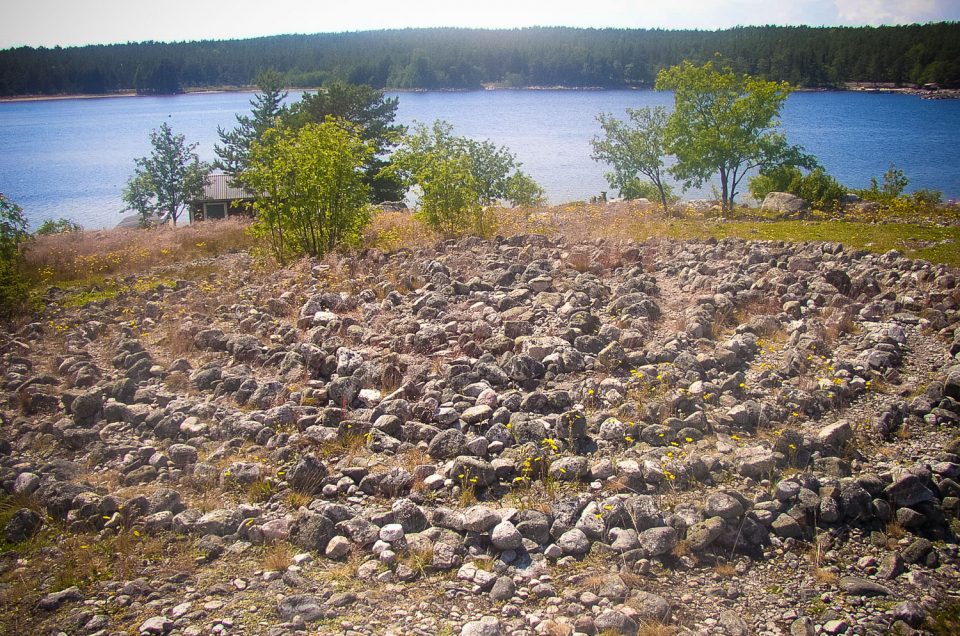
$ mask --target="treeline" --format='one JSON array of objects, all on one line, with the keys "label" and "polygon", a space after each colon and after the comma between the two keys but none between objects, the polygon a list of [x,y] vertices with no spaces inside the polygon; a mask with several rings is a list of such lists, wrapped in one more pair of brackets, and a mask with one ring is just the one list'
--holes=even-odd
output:
[{"label": "treeline", "polygon": [[49,49],[25,47],[0,51],[0,95],[102,93],[133,89],[143,93],[171,93],[190,88],[253,85],[257,72],[269,68],[279,71],[289,87],[316,87],[335,79],[382,88],[413,89],[476,89],[487,83],[508,86],[629,87],[652,86],[658,71],[683,61],[704,62],[718,55],[736,71],[806,87],[836,87],[846,82],[937,83],[946,86],[960,86],[960,23],[878,27],[743,27],[718,31],[682,31],[617,29],[535,28],[513,30],[413,29],[334,34],[290,35],[241,40],[164,43],[150,42]]}]

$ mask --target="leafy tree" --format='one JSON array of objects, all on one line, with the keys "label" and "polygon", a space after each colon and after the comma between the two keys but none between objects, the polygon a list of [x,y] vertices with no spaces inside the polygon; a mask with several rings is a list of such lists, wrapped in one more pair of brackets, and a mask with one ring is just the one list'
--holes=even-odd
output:
[{"label": "leafy tree", "polygon": [[592,141],[594,160],[611,164],[613,171],[605,175],[611,186],[617,188],[624,198],[637,198],[641,193],[640,175],[646,177],[655,188],[664,211],[668,209],[669,187],[665,180],[667,172],[663,161],[667,154],[665,137],[668,115],[663,107],[637,109],[626,109],[630,123],[619,120],[608,114],[601,114],[596,117],[604,132],[604,138],[595,137]]},{"label": "leafy tree", "polygon": [[403,145],[394,155],[391,170],[402,178],[403,183],[420,188],[420,214],[431,227],[445,234],[454,234],[469,231],[484,233],[482,208],[504,199],[515,205],[537,205],[543,202],[543,191],[531,178],[519,170],[520,165],[506,147],[497,147],[489,141],[480,142],[453,135],[453,128],[449,123],[437,120],[431,127],[419,123],[413,132],[405,137]]},{"label": "leafy tree", "polygon": [[282,78],[276,71],[268,70],[258,74],[257,81],[258,93],[250,102],[252,109],[251,115],[236,115],[237,125],[233,130],[228,131],[218,126],[218,133],[221,143],[214,146],[218,158],[213,165],[234,177],[247,167],[251,143],[258,141],[266,130],[277,126],[287,111],[283,103],[288,93],[283,89]]},{"label": "leafy tree", "polygon": [[22,307],[28,296],[28,287],[21,274],[20,269],[22,258],[20,247],[23,241],[28,237],[27,222],[21,207],[0,193],[0,318],[9,319]]},{"label": "leafy tree", "polygon": [[784,135],[776,130],[780,111],[791,89],[787,83],[769,82],[734,73],[731,69],[717,70],[711,61],[699,67],[685,60],[682,64],[660,71],[655,87],[659,90],[675,90],[675,108],[666,125],[667,148],[677,157],[677,163],[670,171],[688,187],[701,185],[715,174],[719,176],[722,208],[726,211],[732,209],[741,181],[751,170],[768,168],[779,165],[796,165],[812,168],[815,161],[799,147],[788,145]]},{"label": "leafy tree", "polygon": [[149,156],[134,159],[136,168],[123,193],[123,198],[128,207],[124,210],[136,210],[144,224],[154,219],[170,220],[174,226],[190,200],[202,196],[205,180],[209,172],[209,166],[200,162],[194,151],[198,144],[186,144],[184,135],[174,135],[169,125],[163,122],[159,130],[152,131],[150,137],[153,150]]},{"label": "leafy tree", "polygon": [[397,144],[405,131],[405,127],[394,123],[399,102],[398,98],[386,98],[381,91],[366,85],[353,85],[336,79],[315,93],[305,93],[300,101],[292,106],[285,120],[286,125],[298,129],[310,123],[323,123],[330,115],[353,123],[364,141],[372,145],[374,151],[367,159],[364,168],[364,181],[369,187],[371,202],[402,199],[402,184],[388,171],[384,170],[388,163],[386,156]]},{"label": "leafy tree", "polygon": [[329,116],[322,124],[309,123],[297,130],[287,128],[269,129],[251,147],[249,167],[240,174],[239,181],[257,195],[254,205],[257,215],[253,230],[268,240],[274,256],[281,262],[300,253],[319,257],[343,243],[357,239],[369,220],[368,187],[363,181],[363,168],[373,151],[373,145],[361,139],[361,129],[349,122]]}]

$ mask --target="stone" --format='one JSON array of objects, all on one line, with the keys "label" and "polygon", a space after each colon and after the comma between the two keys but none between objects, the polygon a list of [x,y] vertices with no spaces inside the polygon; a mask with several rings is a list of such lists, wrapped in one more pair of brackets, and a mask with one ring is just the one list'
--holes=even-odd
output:
[{"label": "stone", "polygon": [[915,628],[919,628],[923,623],[927,615],[926,611],[915,601],[908,600],[899,603],[893,607],[892,612],[896,620],[901,620]]},{"label": "stone", "polygon": [[500,515],[494,510],[485,506],[478,505],[468,508],[463,514],[463,529],[471,532],[484,533],[493,529],[501,520]]},{"label": "stone", "polygon": [[327,545],[325,552],[326,557],[337,561],[344,560],[350,553],[352,549],[352,544],[346,537],[338,535],[331,538]]},{"label": "stone", "polygon": [[799,523],[792,516],[785,514],[779,514],[770,527],[778,537],[785,538],[800,538],[803,534],[803,530]]},{"label": "stone", "polygon": [[516,593],[516,587],[512,578],[508,576],[498,576],[489,593],[491,600],[496,601],[506,601],[512,599]]},{"label": "stone", "polygon": [[590,546],[590,541],[583,531],[578,528],[574,528],[565,532],[557,539],[556,544],[561,550],[563,554],[573,556],[578,556],[588,553]]},{"label": "stone", "polygon": [[324,479],[328,476],[327,468],[320,459],[312,455],[305,455],[289,471],[287,477],[288,482],[293,489],[308,495],[316,495],[321,493]]},{"label": "stone", "polygon": [[504,520],[497,524],[490,532],[490,540],[492,545],[499,550],[514,550],[520,548],[522,544],[522,536],[512,522]]},{"label": "stone", "polygon": [[743,515],[744,511],[743,505],[737,498],[722,492],[710,493],[706,500],[704,509],[704,513],[711,517],[718,517],[728,520],[734,520]]},{"label": "stone", "polygon": [[852,439],[853,435],[853,430],[847,420],[840,420],[835,423],[829,425],[819,430],[817,434],[817,440],[822,446],[837,450],[842,449],[844,445]]},{"label": "stone", "polygon": [[634,590],[628,602],[630,606],[636,610],[637,616],[640,620],[666,624],[670,621],[671,613],[671,605],[665,598],[657,594],[640,590]]},{"label": "stone", "polygon": [[143,622],[139,627],[139,634],[164,634],[172,630],[175,622],[164,616],[154,616]]},{"label": "stone", "polygon": [[933,544],[927,539],[922,537],[915,540],[902,551],[901,555],[905,563],[910,564],[921,562],[933,548]]},{"label": "stone", "polygon": [[769,192],[764,199],[761,205],[761,210],[766,211],[770,211],[782,213],[790,217],[804,218],[809,207],[809,203],[803,199],[795,195],[784,192]]},{"label": "stone", "polygon": [[501,636],[503,632],[500,622],[497,618],[489,616],[485,616],[479,620],[467,622],[462,628],[460,632],[461,636]]},{"label": "stone", "polygon": [[651,528],[643,531],[638,534],[638,538],[641,548],[645,550],[648,555],[653,556],[658,556],[669,552],[678,544],[678,534],[675,528],[667,526],[663,527]]},{"label": "stone", "polygon": [[702,551],[711,545],[716,539],[720,537],[723,531],[724,525],[723,519],[718,516],[714,516],[708,518],[701,522],[694,524],[687,529],[686,538],[688,544],[691,550],[696,551]]},{"label": "stone", "polygon": [[889,596],[894,593],[887,587],[863,578],[851,576],[842,576],[839,581],[839,588],[850,595],[863,596]]},{"label": "stone", "polygon": [[78,586],[72,586],[57,592],[47,594],[41,598],[38,604],[39,608],[46,611],[52,611],[58,609],[63,603],[79,601],[83,598]]},{"label": "stone", "polygon": [[300,616],[303,620],[308,622],[318,620],[324,617],[324,611],[321,606],[320,601],[316,596],[308,594],[303,594],[283,597],[279,600],[277,608],[280,616],[283,620],[288,621],[292,620],[296,616]]},{"label": "stone", "polygon": [[7,543],[15,544],[26,540],[34,536],[42,528],[44,521],[43,516],[34,510],[27,508],[21,508],[13,515],[7,524],[4,529],[4,538]]},{"label": "stone", "polygon": [[720,614],[718,622],[719,626],[723,629],[726,636],[750,636],[754,633],[751,628],[737,612],[733,610],[723,610]]},{"label": "stone", "polygon": [[893,504],[898,507],[909,507],[922,502],[931,501],[935,498],[934,493],[927,488],[918,476],[912,473],[903,473],[884,489],[884,492]]},{"label": "stone", "polygon": [[435,436],[429,444],[427,452],[431,458],[441,460],[452,459],[458,456],[463,455],[466,451],[466,439],[462,432],[456,429],[446,429]]},{"label": "stone", "polygon": [[617,610],[608,608],[603,610],[594,620],[595,628],[598,632],[606,634],[619,634],[629,636],[637,634],[639,626],[636,620],[622,612]]},{"label": "stone", "polygon": [[467,408],[461,415],[460,419],[462,419],[467,425],[476,425],[488,421],[494,411],[489,405],[479,405]]},{"label": "stone", "polygon": [[392,543],[402,540],[406,536],[402,525],[397,523],[392,524],[387,524],[380,528],[379,535],[380,540]]}]

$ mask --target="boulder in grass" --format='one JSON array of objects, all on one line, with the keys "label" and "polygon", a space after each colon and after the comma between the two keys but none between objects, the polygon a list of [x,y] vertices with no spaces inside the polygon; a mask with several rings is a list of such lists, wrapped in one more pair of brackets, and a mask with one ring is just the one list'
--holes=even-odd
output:
[{"label": "boulder in grass", "polygon": [[766,195],[761,206],[761,210],[781,213],[788,217],[805,218],[809,209],[809,203],[805,200],[795,195],[784,192],[771,192]]}]

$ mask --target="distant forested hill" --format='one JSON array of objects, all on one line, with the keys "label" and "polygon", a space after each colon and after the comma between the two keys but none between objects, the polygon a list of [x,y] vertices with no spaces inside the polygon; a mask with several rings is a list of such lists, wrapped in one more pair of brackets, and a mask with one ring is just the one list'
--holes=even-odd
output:
[{"label": "distant forested hill", "polygon": [[251,85],[260,69],[273,68],[285,74],[289,86],[316,87],[333,78],[385,88],[412,89],[473,89],[491,83],[509,86],[617,87],[651,86],[659,69],[688,59],[699,63],[718,55],[737,70],[803,86],[836,86],[851,81],[960,85],[960,22],[889,27],[746,27],[717,31],[681,31],[608,29],[534,28],[513,30],[413,29],[334,34],[290,35],[241,40],[168,43],[152,42],[50,49],[25,47],[0,51],[0,95],[102,93],[134,88],[143,93],[170,93],[190,88]]}]

